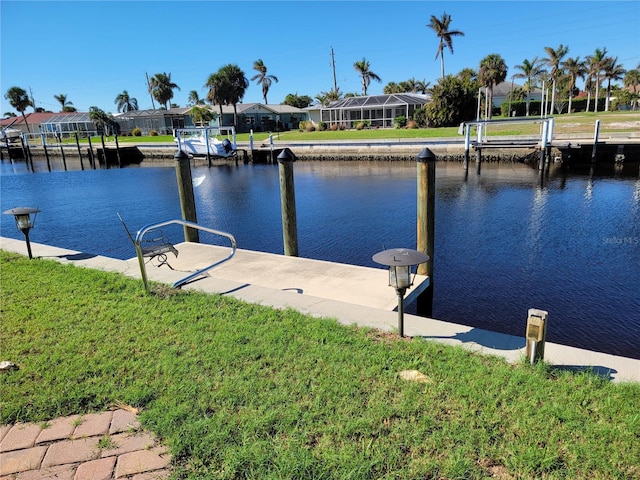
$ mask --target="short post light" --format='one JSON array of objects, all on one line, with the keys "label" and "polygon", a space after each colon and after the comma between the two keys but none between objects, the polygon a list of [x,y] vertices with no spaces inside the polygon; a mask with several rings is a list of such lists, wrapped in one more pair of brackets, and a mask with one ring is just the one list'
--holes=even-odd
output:
[{"label": "short post light", "polygon": [[41,211],[36,208],[22,207],[18,207],[2,212],[5,214],[10,215],[14,215],[17,228],[24,234],[29,258],[32,259],[32,254],[29,236],[30,229],[34,227],[37,214]]},{"label": "short post light", "polygon": [[377,263],[389,267],[389,286],[395,288],[398,298],[398,329],[400,337],[404,337],[404,297],[406,290],[412,286],[415,274],[412,275],[412,267],[429,261],[430,257],[423,253],[415,250],[402,248],[396,248],[383,251],[376,254],[371,258]]}]

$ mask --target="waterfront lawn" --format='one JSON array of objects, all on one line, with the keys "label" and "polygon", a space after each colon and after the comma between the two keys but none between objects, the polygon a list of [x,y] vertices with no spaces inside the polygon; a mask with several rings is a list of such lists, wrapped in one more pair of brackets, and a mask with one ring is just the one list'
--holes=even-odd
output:
[{"label": "waterfront lawn", "polygon": [[[462,139],[464,137],[458,134],[458,127],[447,127],[443,128],[409,129],[375,129],[302,132],[296,130],[287,132],[273,133],[275,141],[286,141],[357,140],[390,140],[403,138],[407,139],[452,138]],[[569,115],[565,114],[555,116],[555,134],[594,134],[595,120],[601,120],[600,131],[602,135],[607,134],[637,132],[640,124],[640,111],[615,111],[613,112],[583,112]],[[540,135],[540,123],[525,124],[491,124],[485,133],[489,136]],[[118,137],[119,142],[126,143],[173,143],[173,136],[138,137]],[[268,141],[270,132],[255,132],[254,141],[257,145]],[[237,134],[237,141],[245,143],[249,143],[249,133]],[[531,120],[539,120],[539,117],[530,117]],[[498,121],[504,117],[493,117]]]},{"label": "waterfront lawn", "polygon": [[[3,424],[19,421],[43,422],[56,416],[105,410],[119,402],[139,407],[144,426],[157,433],[173,453],[176,478],[426,479],[523,478],[619,479],[640,477],[640,384],[615,384],[588,372],[567,372],[546,366],[510,365],[501,360],[418,339],[411,340],[369,329],[341,326],[335,321],[245,303],[223,296],[177,291],[154,284],[154,295],[145,295],[140,281],[120,275],[0,252],[1,289],[0,294],[2,360],[14,361],[20,369],[0,374],[0,417]],[[428,377],[427,384],[400,380],[400,370],[417,369]]]}]

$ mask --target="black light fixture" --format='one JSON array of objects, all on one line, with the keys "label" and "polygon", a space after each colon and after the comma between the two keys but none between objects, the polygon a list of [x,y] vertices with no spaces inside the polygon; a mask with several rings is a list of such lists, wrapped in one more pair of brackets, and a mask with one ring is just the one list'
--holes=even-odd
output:
[{"label": "black light fixture", "polygon": [[29,233],[30,229],[34,227],[37,214],[41,211],[36,208],[22,207],[18,207],[2,212],[5,214],[10,215],[14,215],[17,228],[24,234],[29,258],[32,259],[32,253],[30,244]]},{"label": "black light fixture", "polygon": [[375,262],[389,267],[389,285],[395,289],[398,297],[398,328],[400,337],[404,337],[404,297],[406,290],[413,285],[414,274],[412,279],[412,267],[429,261],[430,257],[425,254],[415,250],[403,248],[396,248],[383,251],[376,254],[372,258]]}]

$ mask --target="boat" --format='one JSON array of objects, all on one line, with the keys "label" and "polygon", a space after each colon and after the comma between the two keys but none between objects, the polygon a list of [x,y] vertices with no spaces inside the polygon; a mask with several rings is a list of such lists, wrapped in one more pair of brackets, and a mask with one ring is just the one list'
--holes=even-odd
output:
[{"label": "boat", "polygon": [[223,126],[221,127],[200,127],[177,129],[174,130],[174,141],[177,143],[178,149],[192,155],[205,155],[224,158],[233,157],[237,155],[237,149],[235,128],[232,126]]},{"label": "boat", "polygon": [[11,128],[16,121],[17,120],[13,120],[12,122],[5,127],[2,127],[0,134],[2,140],[5,144],[17,142],[20,138],[23,132],[19,129]]}]

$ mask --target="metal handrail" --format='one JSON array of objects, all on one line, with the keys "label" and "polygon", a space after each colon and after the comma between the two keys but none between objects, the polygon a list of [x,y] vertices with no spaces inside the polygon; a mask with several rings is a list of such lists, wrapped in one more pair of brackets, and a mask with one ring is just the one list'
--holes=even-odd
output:
[{"label": "metal handrail", "polygon": [[167,225],[178,224],[187,227],[205,231],[210,233],[228,238],[231,242],[231,253],[227,257],[204,268],[200,269],[184,278],[177,281],[172,285],[175,288],[180,286],[188,282],[194,278],[223,263],[231,259],[234,255],[236,251],[236,240],[231,234],[202,226],[192,222],[177,219],[146,225],[137,232],[135,240],[135,246],[140,267],[142,279],[147,293],[149,293],[149,288],[146,270],[146,264],[143,257],[143,253],[141,243],[144,236],[147,232]]}]

